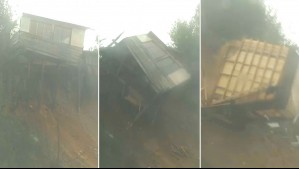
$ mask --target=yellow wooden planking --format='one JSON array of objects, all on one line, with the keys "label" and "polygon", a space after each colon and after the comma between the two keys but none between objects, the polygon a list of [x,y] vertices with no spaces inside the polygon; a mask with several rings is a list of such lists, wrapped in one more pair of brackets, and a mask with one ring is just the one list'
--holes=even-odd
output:
[{"label": "yellow wooden planking", "polygon": [[271,77],[273,73],[273,71],[268,69],[265,71],[265,73],[264,77],[270,80]]},{"label": "yellow wooden planking", "polygon": [[255,51],[259,42],[257,41],[251,41],[250,51]]},{"label": "yellow wooden planking", "polygon": [[256,76],[255,78],[255,82],[261,83],[262,81],[262,76]]},{"label": "yellow wooden planking", "polygon": [[232,77],[228,87],[228,90],[233,91],[234,91],[234,88],[236,84],[237,80],[237,78],[236,77]]},{"label": "yellow wooden planking", "polygon": [[263,77],[265,78],[262,79],[262,83],[266,85],[268,85],[270,82],[270,78]]},{"label": "yellow wooden planking", "polygon": [[241,51],[239,56],[238,61],[240,63],[244,63],[245,58],[246,54],[246,52],[245,51]]},{"label": "yellow wooden planking", "polygon": [[225,90],[224,89],[218,88],[217,88],[215,92],[217,93],[215,94],[218,94],[222,96],[223,94],[224,96]]},{"label": "yellow wooden planking", "polygon": [[[256,91],[268,86],[269,84],[276,85],[278,83],[280,76],[285,64],[285,58],[288,54],[288,48],[282,46],[265,43],[252,40],[246,40],[242,41],[238,41],[239,45],[234,45],[228,46],[229,50],[221,73],[222,73],[217,86],[222,88],[216,88],[215,95],[220,96],[222,99],[226,97],[237,96],[242,93],[247,93]],[[242,50],[238,49],[243,42]]]},{"label": "yellow wooden planking", "polygon": [[245,64],[250,65],[252,61],[253,57],[253,52],[249,52],[246,57],[245,60],[246,58],[245,63]]},{"label": "yellow wooden planking", "polygon": [[227,91],[225,95],[226,97],[230,97],[234,94],[230,91]]},{"label": "yellow wooden planking", "polygon": [[253,59],[253,61],[252,65],[258,66],[259,64],[261,55],[260,54],[256,54]]},{"label": "yellow wooden planking", "polygon": [[263,52],[264,54],[269,55],[271,54],[272,48],[273,45],[269,44],[266,44]]},{"label": "yellow wooden planking", "polygon": [[253,81],[250,80],[249,82],[248,80],[244,87],[244,92],[249,92],[250,90],[251,85],[252,86]]},{"label": "yellow wooden planking", "polygon": [[262,56],[261,61],[259,66],[263,68],[266,68],[267,64],[268,58],[267,56]]},{"label": "yellow wooden planking", "polygon": [[263,42],[262,42],[258,44],[256,51],[256,53],[262,53],[264,48],[265,43]]},{"label": "yellow wooden planking", "polygon": [[267,69],[268,68],[273,70],[275,67],[276,59],[272,57],[271,58],[270,56],[269,61],[267,65]]},{"label": "yellow wooden planking", "polygon": [[248,74],[248,80],[249,80],[253,81],[254,79],[254,74]]},{"label": "yellow wooden planking", "polygon": [[255,81],[260,82],[262,81],[263,75],[265,70],[260,68],[257,70],[257,71],[255,79]]},{"label": "yellow wooden planking", "polygon": [[253,80],[255,72],[256,72],[257,68],[255,66],[251,66],[248,74],[249,74],[249,79],[252,80]]},{"label": "yellow wooden planking", "polygon": [[242,65],[241,63],[237,63],[235,67],[235,70],[241,71]]},{"label": "yellow wooden planking", "polygon": [[244,84],[244,82],[243,84],[240,80],[239,83],[237,83],[235,90],[236,92],[240,93]]},{"label": "yellow wooden planking", "polygon": [[224,68],[223,67],[223,72],[222,73],[224,74],[231,75],[233,70],[234,64],[231,62],[226,62]]},{"label": "yellow wooden planking", "polygon": [[242,70],[241,73],[244,74],[248,74],[249,69],[250,67],[246,65],[244,65]]},{"label": "yellow wooden planking", "polygon": [[272,82],[270,83],[274,86],[277,85],[277,84],[279,80],[280,74],[276,72],[273,74]]},{"label": "yellow wooden planking", "polygon": [[261,83],[254,82],[253,87],[252,85],[253,90],[255,90],[259,88],[260,84]]},{"label": "yellow wooden planking", "polygon": [[239,76],[241,72],[242,64],[238,63],[235,65],[235,68],[233,72],[234,77],[235,76]]},{"label": "yellow wooden planking", "polygon": [[218,86],[223,88],[227,88],[227,87],[229,80],[229,76],[222,75],[220,78],[218,85]]},{"label": "yellow wooden planking", "polygon": [[283,59],[278,59],[276,67],[276,71],[281,72],[283,69],[285,62]]},{"label": "yellow wooden planking", "polygon": [[227,60],[230,61],[234,62],[235,61],[237,57],[238,51],[234,49],[230,49],[227,55]]}]

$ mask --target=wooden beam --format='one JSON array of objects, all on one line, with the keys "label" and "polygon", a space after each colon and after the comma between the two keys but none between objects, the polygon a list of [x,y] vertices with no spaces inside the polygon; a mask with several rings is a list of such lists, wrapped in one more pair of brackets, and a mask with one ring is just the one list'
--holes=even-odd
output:
[{"label": "wooden beam", "polygon": [[41,105],[43,102],[43,98],[42,94],[43,88],[44,74],[44,58],[42,61],[41,73],[40,86],[39,96],[38,107],[39,113],[41,110]]},{"label": "wooden beam", "polygon": [[80,108],[81,104],[80,106],[81,102],[80,104],[81,100],[81,81],[80,83],[81,79],[81,63],[79,63],[78,68],[78,97],[77,110],[79,114],[80,112],[81,106]]},{"label": "wooden beam", "polygon": [[[244,40],[240,43],[242,43],[240,47],[237,52],[236,56],[236,60],[234,62],[233,69],[229,79],[228,82],[227,86],[229,86],[232,78],[233,76],[234,70],[235,72],[236,65],[237,65],[240,54],[243,49],[243,47],[245,42]],[[221,97],[222,99],[225,98],[226,92],[227,94],[228,87],[227,87],[224,92],[223,96]],[[232,47],[229,48],[231,49],[229,49],[227,54],[229,54],[230,50],[232,50]],[[235,86],[234,87],[235,89]],[[215,91],[214,92],[215,94]]]}]

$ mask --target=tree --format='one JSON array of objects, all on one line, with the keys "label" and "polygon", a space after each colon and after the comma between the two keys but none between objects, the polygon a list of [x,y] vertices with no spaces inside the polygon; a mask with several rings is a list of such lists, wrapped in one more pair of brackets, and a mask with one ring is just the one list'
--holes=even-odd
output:
[{"label": "tree", "polygon": [[[7,70],[5,70],[8,66],[5,61],[9,53],[9,49],[10,39],[11,30],[14,28],[15,24],[12,20],[12,12],[11,8],[8,3],[8,0],[0,0],[0,73],[5,72],[7,72]],[[6,90],[4,87],[4,84],[2,80],[0,83],[0,95],[3,97],[0,97],[0,104],[2,104],[3,100]]]},{"label": "tree", "polygon": [[182,58],[186,63],[187,65],[192,67],[191,73],[193,73],[198,74],[199,62],[199,27],[200,11],[200,7],[198,4],[195,15],[192,17],[190,21],[182,21],[180,20],[176,21],[170,32],[170,36],[172,41],[173,41],[173,48],[175,48],[180,54],[180,55],[184,57]]},{"label": "tree", "polygon": [[202,41],[204,44],[217,49],[221,45],[226,41],[231,40],[235,40],[243,38],[251,38],[255,39],[269,42],[279,44],[285,43],[285,38],[281,31],[281,25],[277,20],[275,15],[271,15],[271,10],[266,8],[263,0],[202,0]]},{"label": "tree", "polygon": [[14,28],[15,24],[12,20],[12,12],[11,8],[8,3],[8,0],[0,0],[0,57],[2,57],[7,51],[9,43],[11,30]]}]

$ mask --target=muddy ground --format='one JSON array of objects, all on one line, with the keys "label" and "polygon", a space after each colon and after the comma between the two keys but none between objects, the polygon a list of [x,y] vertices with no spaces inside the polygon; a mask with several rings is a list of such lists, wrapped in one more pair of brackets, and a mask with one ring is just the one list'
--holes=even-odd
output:
[{"label": "muddy ground", "polygon": [[25,121],[30,128],[30,131],[35,137],[42,149],[42,151],[38,157],[37,156],[39,163],[30,165],[30,167],[98,167],[98,103],[97,99],[88,102],[82,105],[80,113],[77,111],[76,106],[73,101],[64,97],[58,97],[58,104],[55,110],[52,110],[44,104],[41,105],[41,110],[37,112],[37,106],[35,101],[28,105],[23,105],[17,110],[16,115],[20,120]]},{"label": "muddy ground", "polygon": [[202,116],[202,167],[206,167],[217,168],[221,167],[228,168],[235,167],[239,168],[244,167],[264,168],[273,167],[278,167],[282,168],[287,167],[299,167],[299,147],[290,144],[295,140],[282,130],[272,130],[263,123],[254,121],[248,124],[245,130],[239,131],[224,125],[218,121],[213,120]]},{"label": "muddy ground", "polygon": [[120,104],[120,102],[115,102],[114,106],[103,105],[101,100],[100,111],[100,166],[103,167],[199,167],[199,117],[197,99],[198,95],[195,91],[177,91],[170,94],[165,101],[158,116],[151,115],[150,113],[143,115],[130,129],[129,125],[132,121],[136,113],[125,104]]}]

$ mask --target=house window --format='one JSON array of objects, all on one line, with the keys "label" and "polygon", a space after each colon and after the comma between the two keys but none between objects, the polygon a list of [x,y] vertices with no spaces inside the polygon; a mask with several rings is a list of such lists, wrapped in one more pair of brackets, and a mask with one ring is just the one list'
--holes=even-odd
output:
[{"label": "house window", "polygon": [[52,40],[53,36],[53,29],[52,25],[48,24],[44,24],[43,37],[48,40]]},{"label": "house window", "polygon": [[29,32],[32,34],[36,35],[36,31],[38,26],[37,27],[37,22],[35,21],[31,21]]},{"label": "house window", "polygon": [[137,36],[140,41],[143,42],[147,42],[151,41],[151,38],[146,35],[139,35],[141,36]]},{"label": "house window", "polygon": [[71,29],[66,28],[62,27],[56,26],[54,30],[54,41],[59,43],[70,44],[71,34]]},{"label": "house window", "polygon": [[168,75],[174,72],[178,69],[179,69],[179,67],[177,63],[171,58],[167,57],[167,58],[160,60],[162,61],[157,62],[157,64],[159,68],[159,69],[163,71],[165,75]]},{"label": "house window", "polygon": [[41,22],[33,21],[31,21],[30,28],[29,32],[32,34],[36,35],[43,38],[44,39],[51,40],[52,38],[52,25]]}]

